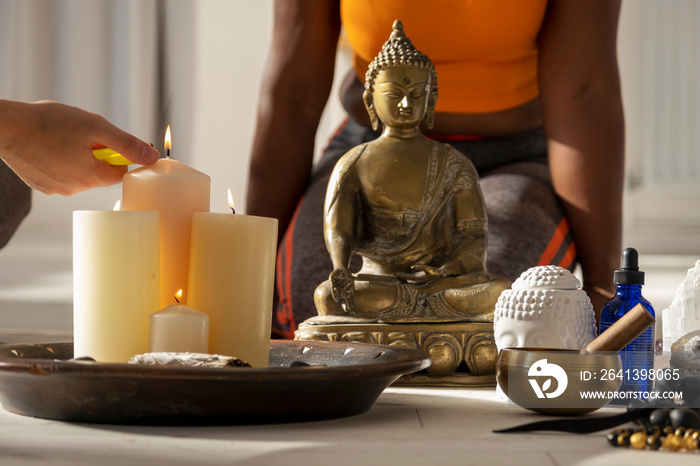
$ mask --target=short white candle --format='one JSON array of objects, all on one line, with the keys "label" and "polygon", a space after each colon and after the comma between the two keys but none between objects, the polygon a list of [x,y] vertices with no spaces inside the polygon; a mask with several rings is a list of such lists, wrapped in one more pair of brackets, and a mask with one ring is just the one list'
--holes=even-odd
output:
[{"label": "short white candle", "polygon": [[210,353],[236,357],[249,363],[254,367],[267,367],[269,362],[269,350],[274,283],[274,276],[278,223],[276,219],[234,214],[212,213],[194,213],[193,221],[189,281],[189,305],[210,316]]},{"label": "short white candle", "polygon": [[127,362],[134,355],[145,352],[148,347],[148,319],[150,314],[160,308],[159,245],[159,212],[95,211],[75,211],[73,217],[74,336],[74,357],[90,356],[99,362]]},{"label": "short white candle", "polygon": [[178,302],[150,315],[149,346],[149,352],[173,352],[208,353],[209,328],[209,317],[205,314],[182,304]]}]

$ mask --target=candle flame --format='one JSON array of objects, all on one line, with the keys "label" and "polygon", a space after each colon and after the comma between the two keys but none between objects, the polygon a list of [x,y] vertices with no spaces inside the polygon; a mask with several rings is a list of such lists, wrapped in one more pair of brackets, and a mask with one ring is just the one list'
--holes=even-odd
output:
[{"label": "candle flame", "polygon": [[164,147],[168,158],[170,156],[170,152],[172,144],[171,141],[171,132],[169,124],[166,129]]},{"label": "candle flame", "polygon": [[181,289],[175,293],[174,298],[177,303],[180,304],[180,299],[182,298],[183,290]]},{"label": "candle flame", "polygon": [[228,199],[228,203],[229,207],[234,211],[235,214],[235,206],[231,190],[229,187],[227,193]]},{"label": "candle flame", "polygon": [[121,209],[121,201],[119,200],[117,200],[113,208],[113,211],[120,211]]}]

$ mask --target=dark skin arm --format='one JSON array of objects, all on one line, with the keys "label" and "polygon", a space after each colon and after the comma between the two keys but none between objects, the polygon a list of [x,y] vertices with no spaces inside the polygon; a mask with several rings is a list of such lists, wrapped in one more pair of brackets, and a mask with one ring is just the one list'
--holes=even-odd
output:
[{"label": "dark skin arm", "polygon": [[276,0],[274,10],[274,31],[271,54],[268,58],[259,101],[256,132],[254,137],[248,187],[246,213],[278,218],[281,239],[291,219],[297,204],[308,182],[313,162],[315,133],[332,86],[337,42],[340,30],[339,2],[324,0]]},{"label": "dark skin arm", "polygon": [[554,188],[561,199],[568,219],[583,273],[584,288],[591,298],[598,322],[602,305],[609,299],[594,288],[613,290],[612,276],[620,261],[622,229],[622,199],[624,179],[624,122],[616,50],[616,39],[620,2],[613,0],[554,0],[549,4],[545,21],[539,37],[540,55],[539,80],[545,128],[548,138],[549,159]]}]

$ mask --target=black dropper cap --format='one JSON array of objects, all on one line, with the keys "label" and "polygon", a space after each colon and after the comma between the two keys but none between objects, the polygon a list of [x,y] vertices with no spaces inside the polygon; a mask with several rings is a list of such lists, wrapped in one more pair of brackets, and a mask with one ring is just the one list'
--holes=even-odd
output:
[{"label": "black dropper cap", "polygon": [[614,283],[624,285],[643,285],[645,276],[644,272],[639,270],[638,263],[638,252],[633,248],[628,248],[623,251],[621,261],[621,269],[614,272]]}]

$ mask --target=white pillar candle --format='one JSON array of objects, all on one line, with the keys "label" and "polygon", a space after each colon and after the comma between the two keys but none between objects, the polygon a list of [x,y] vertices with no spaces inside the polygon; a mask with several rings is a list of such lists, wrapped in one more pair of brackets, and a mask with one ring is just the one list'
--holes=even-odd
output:
[{"label": "white pillar candle", "polygon": [[126,362],[134,355],[148,351],[148,319],[150,314],[160,308],[159,245],[159,214],[155,212],[101,211],[75,211],[73,217],[74,336],[74,353],[76,357],[89,356],[100,362]]},{"label": "white pillar candle", "polygon": [[150,315],[149,336],[149,352],[208,353],[209,323],[209,317],[205,314],[182,304],[172,304],[166,308]]},{"label": "white pillar candle", "polygon": [[142,210],[159,211],[161,215],[161,291],[160,308],[164,308],[172,302],[172,297],[179,289],[183,289],[182,303],[188,303],[188,270],[192,213],[197,212],[208,212],[210,199],[210,177],[178,161],[167,158],[158,160],[156,164],[139,168],[124,175],[122,201],[124,210]]},{"label": "white pillar candle", "polygon": [[248,362],[254,367],[268,367],[277,235],[277,219],[233,214],[195,213],[193,217],[192,240],[189,279],[190,294],[188,304],[210,316],[210,353],[236,357]]}]

